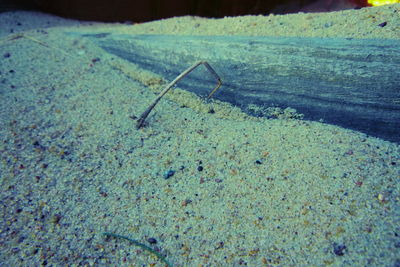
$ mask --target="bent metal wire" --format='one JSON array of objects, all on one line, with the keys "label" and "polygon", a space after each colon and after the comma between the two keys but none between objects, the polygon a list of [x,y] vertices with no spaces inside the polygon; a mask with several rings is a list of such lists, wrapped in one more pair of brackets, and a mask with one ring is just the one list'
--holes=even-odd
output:
[{"label": "bent metal wire", "polygon": [[212,95],[221,87],[222,83],[222,81],[220,77],[212,67],[205,61],[199,61],[194,64],[190,67],[177,76],[173,81],[168,84],[165,88],[153,101],[149,106],[142,114],[137,121],[137,126],[136,124],[137,129],[141,128],[144,124],[145,120],[151,111],[163,96],[179,81],[199,66],[203,64],[212,75],[216,78],[217,82],[217,86],[211,91],[207,97],[207,99],[211,98]]}]

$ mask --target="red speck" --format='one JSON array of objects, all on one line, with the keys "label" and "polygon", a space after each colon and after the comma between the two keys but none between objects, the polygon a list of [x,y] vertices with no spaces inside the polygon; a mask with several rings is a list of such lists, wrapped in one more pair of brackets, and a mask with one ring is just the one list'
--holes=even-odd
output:
[{"label": "red speck", "polygon": [[354,184],[356,184],[356,186],[361,187],[363,183],[364,182],[358,181]]}]

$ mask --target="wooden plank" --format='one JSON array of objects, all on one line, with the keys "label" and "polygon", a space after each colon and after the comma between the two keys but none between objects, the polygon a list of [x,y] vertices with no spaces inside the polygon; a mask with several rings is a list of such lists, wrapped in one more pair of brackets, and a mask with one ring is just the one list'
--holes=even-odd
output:
[{"label": "wooden plank", "polygon": [[[299,113],[303,113],[308,120],[318,120],[356,130],[391,141],[400,142],[400,41],[396,40],[325,38],[224,36],[194,36],[101,34],[99,35],[86,35],[108,52],[129,60],[170,80],[174,79],[179,73],[198,60],[206,60],[213,66],[223,80],[223,86],[214,97],[234,104],[251,113],[247,108],[250,103],[265,107],[274,106],[295,108]],[[212,88],[214,81],[207,73],[199,70],[190,75],[179,83],[180,88],[204,95]]]}]

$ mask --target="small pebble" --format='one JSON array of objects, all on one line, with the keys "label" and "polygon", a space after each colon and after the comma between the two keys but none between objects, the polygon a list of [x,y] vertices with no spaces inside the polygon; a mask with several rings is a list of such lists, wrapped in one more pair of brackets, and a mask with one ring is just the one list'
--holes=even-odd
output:
[{"label": "small pebble", "polygon": [[203,167],[202,166],[198,166],[197,170],[200,172],[203,171]]},{"label": "small pebble", "polygon": [[378,26],[383,27],[385,27],[387,24],[387,22],[383,22],[383,23],[378,24]]},{"label": "small pebble", "polygon": [[63,217],[59,214],[55,214],[52,219],[52,222],[55,224],[59,224],[62,218]]},{"label": "small pebble", "polygon": [[164,179],[168,179],[175,174],[175,171],[173,170],[168,170],[168,171],[164,173]]},{"label": "small pebble", "polygon": [[222,241],[220,242],[218,242],[216,248],[214,249],[220,249],[224,247],[224,242]]},{"label": "small pebble", "polygon": [[342,245],[335,243],[333,245],[333,250],[334,254],[338,256],[343,256],[344,254],[345,249],[346,251],[346,246],[344,245]]},{"label": "small pebble", "polygon": [[191,201],[193,200],[187,199],[183,201],[182,202],[182,206],[184,206],[184,207],[193,202]]},{"label": "small pebble", "polygon": [[157,244],[157,240],[154,238],[149,238],[147,239],[148,243],[153,244]]},{"label": "small pebble", "polygon": [[4,59],[5,58],[9,58],[11,55],[11,54],[7,52],[8,53],[3,54]]}]

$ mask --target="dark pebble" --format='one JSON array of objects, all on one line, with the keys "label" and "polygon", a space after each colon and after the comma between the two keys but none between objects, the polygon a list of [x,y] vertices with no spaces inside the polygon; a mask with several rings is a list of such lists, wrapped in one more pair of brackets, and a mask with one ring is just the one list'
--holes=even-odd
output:
[{"label": "dark pebble", "polygon": [[174,170],[170,170],[164,173],[164,179],[168,179],[169,178],[175,174],[175,171]]},{"label": "dark pebble", "polygon": [[385,27],[387,24],[387,22],[383,22],[383,23],[378,24],[378,26],[383,27]]},{"label": "dark pebble", "polygon": [[202,166],[198,166],[197,170],[200,172],[203,171],[203,167]]},{"label": "dark pebble", "polygon": [[52,217],[54,218],[52,219],[54,224],[59,224],[61,219],[62,219],[62,216],[60,214],[56,214]]},{"label": "dark pebble", "polygon": [[261,164],[263,163],[259,160],[256,160],[255,163],[257,164]]},{"label": "dark pebble", "polygon": [[333,250],[334,254],[338,256],[343,256],[344,254],[345,249],[346,251],[346,246],[344,245],[339,244],[335,243],[333,245]]},{"label": "dark pebble", "polygon": [[147,241],[151,244],[157,244],[157,240],[154,238],[148,238]]},{"label": "dark pebble", "polygon": [[11,54],[7,52],[8,53],[3,54],[4,59],[5,58],[9,58],[11,55]]}]

